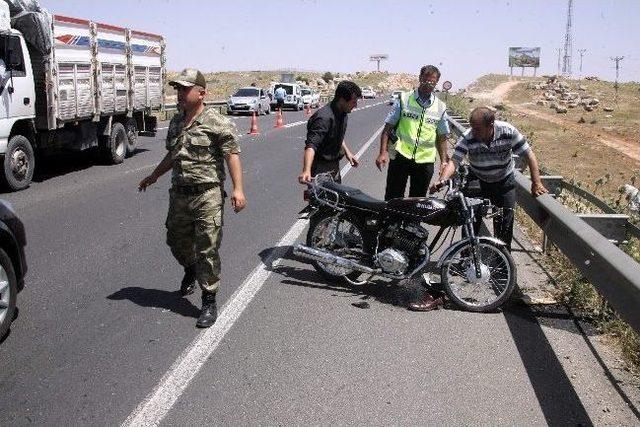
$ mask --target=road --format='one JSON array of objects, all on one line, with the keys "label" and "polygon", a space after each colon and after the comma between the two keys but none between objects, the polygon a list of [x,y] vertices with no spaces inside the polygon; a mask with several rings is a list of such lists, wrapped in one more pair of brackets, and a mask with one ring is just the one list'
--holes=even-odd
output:
[{"label": "road", "polygon": [[[403,307],[420,289],[373,284],[356,290],[325,282],[308,265],[293,259],[288,248],[298,238],[297,213],[303,206],[301,187],[296,183],[306,129],[304,112],[285,112],[285,129],[273,129],[274,115],[259,118],[260,136],[242,136],[241,143],[248,207],[237,215],[226,205],[219,304],[226,327],[214,333],[193,328],[201,306],[198,294],[182,299],[176,294],[182,274],[164,242],[164,223],[168,202],[169,174],[143,194],[137,192],[137,183],[163,158],[165,129],[155,138],[143,138],[138,152],[119,166],[98,166],[84,157],[46,167],[27,191],[1,195],[12,203],[25,223],[28,235],[27,255],[30,268],[24,291],[18,296],[19,315],[0,348],[0,425],[111,425],[143,420],[147,425],[348,424],[465,424],[488,425],[599,424],[637,424],[635,401],[613,386],[573,320],[562,314],[548,315],[517,304],[494,314],[473,314],[449,308],[429,313],[411,313]],[[351,114],[346,138],[354,152],[373,144],[361,154],[362,166],[347,172],[344,181],[380,198],[385,178],[372,163],[377,150],[377,135],[388,108],[381,100],[365,101]],[[519,256],[520,280],[545,280],[529,275],[525,252]],[[233,118],[243,133],[249,130],[249,117]],[[366,300],[370,309],[355,308],[352,303]]]}]

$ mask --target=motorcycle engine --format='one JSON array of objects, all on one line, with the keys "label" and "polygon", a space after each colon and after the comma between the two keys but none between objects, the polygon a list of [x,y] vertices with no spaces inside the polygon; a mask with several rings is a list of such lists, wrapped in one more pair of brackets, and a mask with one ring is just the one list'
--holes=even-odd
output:
[{"label": "motorcycle engine", "polygon": [[405,273],[409,264],[409,260],[402,252],[392,248],[388,248],[380,252],[376,255],[377,260],[380,265],[385,272],[396,275],[401,275]]},{"label": "motorcycle engine", "polygon": [[376,256],[377,261],[385,272],[396,275],[402,275],[407,273],[410,267],[414,269],[418,262],[428,255],[428,248],[427,244],[428,232],[425,228],[418,224],[395,224],[388,228],[381,238],[379,246],[381,249]]}]

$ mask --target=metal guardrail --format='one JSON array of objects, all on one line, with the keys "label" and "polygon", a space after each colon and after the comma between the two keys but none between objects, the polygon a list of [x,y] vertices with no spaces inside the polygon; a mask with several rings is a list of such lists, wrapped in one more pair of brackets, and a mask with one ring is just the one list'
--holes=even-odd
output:
[{"label": "metal guardrail", "polygon": [[[589,223],[595,224],[589,216],[580,216],[573,213],[560,203],[550,194],[533,197],[530,192],[531,181],[520,172],[516,172],[517,194],[517,202],[551,240],[589,281],[597,287],[601,293],[615,309],[636,331],[640,331],[640,264],[613,244],[608,237],[603,235]],[[466,129],[455,115],[448,118],[456,134],[462,134]]]}]

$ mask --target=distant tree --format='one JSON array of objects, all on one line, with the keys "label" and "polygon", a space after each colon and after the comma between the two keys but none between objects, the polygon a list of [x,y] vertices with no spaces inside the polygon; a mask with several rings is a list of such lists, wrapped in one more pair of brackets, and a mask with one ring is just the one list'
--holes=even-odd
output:
[{"label": "distant tree", "polygon": [[334,77],[332,73],[328,71],[322,75],[322,79],[326,82],[328,83],[329,81],[333,80]]},{"label": "distant tree", "polygon": [[300,75],[296,77],[297,82],[298,81],[302,81],[306,83],[305,84],[309,85],[309,78],[301,75]]}]

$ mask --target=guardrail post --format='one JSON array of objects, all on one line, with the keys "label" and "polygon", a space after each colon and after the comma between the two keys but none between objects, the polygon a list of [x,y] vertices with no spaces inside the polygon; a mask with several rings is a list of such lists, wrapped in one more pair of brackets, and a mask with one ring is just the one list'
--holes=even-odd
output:
[{"label": "guardrail post", "polygon": [[547,176],[543,175],[544,176],[540,176],[544,186],[548,189],[550,194],[556,197],[558,196],[563,187],[562,184],[563,180],[563,176]]}]

